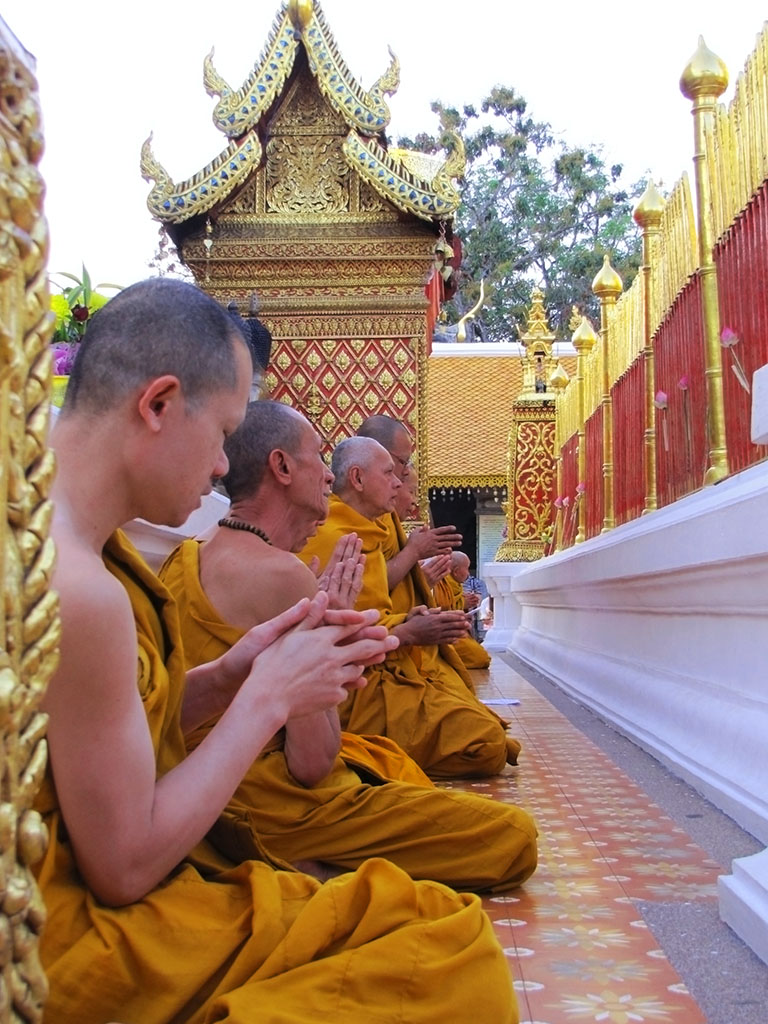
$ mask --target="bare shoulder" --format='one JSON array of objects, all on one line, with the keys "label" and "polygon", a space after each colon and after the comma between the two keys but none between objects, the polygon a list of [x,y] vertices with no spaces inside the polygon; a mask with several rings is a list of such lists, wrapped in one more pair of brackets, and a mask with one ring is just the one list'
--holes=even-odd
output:
[{"label": "bare shoulder", "polygon": [[[100,556],[75,536],[59,529],[55,534],[57,546],[57,563],[53,578],[53,586],[59,597],[62,631],[59,667],[49,688],[47,703],[52,704],[71,687],[85,693],[96,666],[96,676],[102,689],[113,681],[118,686],[135,685],[136,634],[133,613],[128,595],[122,585],[106,568]],[[121,665],[125,666],[125,672],[118,671]]]},{"label": "bare shoulder", "polygon": [[305,597],[311,597],[317,592],[317,581],[313,573],[293,553],[262,544],[250,544],[246,538],[246,543],[221,545],[204,544],[201,553],[201,582],[208,598],[225,621],[244,629],[273,617]]}]

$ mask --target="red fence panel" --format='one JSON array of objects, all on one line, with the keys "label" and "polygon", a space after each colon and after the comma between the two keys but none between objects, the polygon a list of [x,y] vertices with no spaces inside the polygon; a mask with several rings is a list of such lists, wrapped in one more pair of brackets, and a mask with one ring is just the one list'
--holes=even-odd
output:
[{"label": "red fence panel", "polygon": [[614,516],[617,525],[634,519],[642,513],[645,502],[645,466],[644,443],[645,417],[645,360],[641,355],[619,379],[614,385],[612,391],[613,419],[613,446]]},{"label": "red fence panel", "polygon": [[604,514],[603,491],[603,443],[602,432],[603,416],[602,405],[587,419],[585,426],[585,437],[587,453],[587,478],[584,482],[586,488],[583,500],[586,502],[586,538],[588,539],[599,534],[602,528]]},{"label": "red fence panel", "polygon": [[751,395],[741,383],[733,369],[740,365],[750,386],[754,371],[768,362],[768,181],[759,190],[715,248],[714,256],[718,277],[718,287],[721,325],[734,333],[738,340],[733,346],[722,352],[726,433],[730,472],[736,472],[766,457],[768,448],[752,444],[750,437]]},{"label": "red fence panel", "polygon": [[655,363],[655,388],[662,407],[657,408],[657,472],[658,506],[662,507],[701,487],[708,463],[707,404],[703,327],[700,280],[698,274],[690,279],[674,303],[656,335],[654,343]]}]

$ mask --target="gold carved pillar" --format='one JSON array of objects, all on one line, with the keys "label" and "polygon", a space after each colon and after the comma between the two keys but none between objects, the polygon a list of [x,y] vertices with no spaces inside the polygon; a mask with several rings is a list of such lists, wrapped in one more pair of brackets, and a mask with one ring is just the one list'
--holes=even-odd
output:
[{"label": "gold carved pillar", "polygon": [[713,484],[727,476],[729,472],[726,442],[719,308],[716,269],[713,257],[714,236],[710,185],[706,162],[706,132],[712,126],[716,99],[725,91],[728,83],[728,74],[724,63],[704,45],[704,40],[700,36],[698,48],[682,73],[680,87],[684,95],[693,101],[692,113],[694,120],[694,161],[697,201],[700,275],[705,352],[709,449],[709,465],[704,478],[704,484]]},{"label": "gold carved pillar", "polygon": [[550,523],[552,494],[555,475],[555,425],[554,392],[549,381],[558,367],[553,352],[554,335],[549,328],[543,304],[543,292],[534,288],[528,316],[527,330],[520,336],[524,349],[522,390],[513,406],[512,418],[513,422],[508,441],[508,467],[507,536],[496,554],[496,561],[535,561],[544,554],[543,532]]},{"label": "gold carved pillar", "polygon": [[38,958],[38,937],[46,915],[30,866],[43,855],[47,839],[45,826],[32,805],[46,765],[45,718],[38,705],[57,662],[60,624],[56,596],[48,589],[55,554],[48,535],[52,507],[47,498],[53,473],[53,456],[46,446],[51,364],[48,343],[53,327],[44,262],[48,230],[42,213],[43,183],[37,165],[42,154],[37,86],[29,57],[0,18],[0,347],[0,575],[4,599],[0,615],[0,741],[3,770],[0,785],[0,1022],[41,1021],[47,986]]},{"label": "gold carved pillar", "polygon": [[602,532],[607,532],[615,527],[613,473],[613,426],[611,384],[609,362],[609,309],[614,306],[622,290],[621,278],[611,266],[607,254],[601,269],[593,280],[592,289],[600,300],[601,316],[601,357],[603,436],[603,480],[604,514]]},{"label": "gold carved pillar", "polygon": [[644,514],[657,509],[656,441],[655,364],[652,333],[652,319],[653,303],[651,265],[657,240],[660,234],[660,224],[666,202],[650,180],[632,216],[642,230],[643,262],[641,268],[643,295],[643,322],[644,342],[643,355],[645,370],[645,414],[644,443],[645,495]]}]

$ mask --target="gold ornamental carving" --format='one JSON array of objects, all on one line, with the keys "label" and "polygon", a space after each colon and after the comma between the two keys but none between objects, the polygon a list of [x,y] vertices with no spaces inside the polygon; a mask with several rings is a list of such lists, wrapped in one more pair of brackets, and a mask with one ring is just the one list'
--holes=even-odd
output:
[{"label": "gold ornamental carving", "polygon": [[57,663],[60,628],[57,597],[49,588],[55,556],[49,530],[52,509],[48,497],[54,466],[47,438],[51,362],[48,342],[53,327],[44,261],[48,245],[47,228],[42,209],[44,186],[38,168],[42,147],[37,84],[27,56],[0,19],[0,345],[0,573],[4,597],[0,620],[0,739],[3,768],[0,801],[0,1022],[41,1022],[47,985],[38,957],[38,938],[46,916],[31,867],[43,854],[48,841],[45,826],[32,804],[46,767],[45,715],[38,711],[41,699]]}]

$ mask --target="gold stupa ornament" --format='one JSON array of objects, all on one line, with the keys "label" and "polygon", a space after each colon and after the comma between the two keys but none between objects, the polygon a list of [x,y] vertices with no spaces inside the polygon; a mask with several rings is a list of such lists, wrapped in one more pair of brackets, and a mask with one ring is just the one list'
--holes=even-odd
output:
[{"label": "gold stupa ornament", "polygon": [[557,360],[553,354],[555,335],[550,329],[544,304],[544,293],[538,288],[534,288],[531,297],[531,305],[528,312],[526,332],[521,333],[520,340],[525,350],[523,361],[523,384],[519,398],[525,400],[545,400],[552,397],[549,387],[550,382],[557,369]]}]

